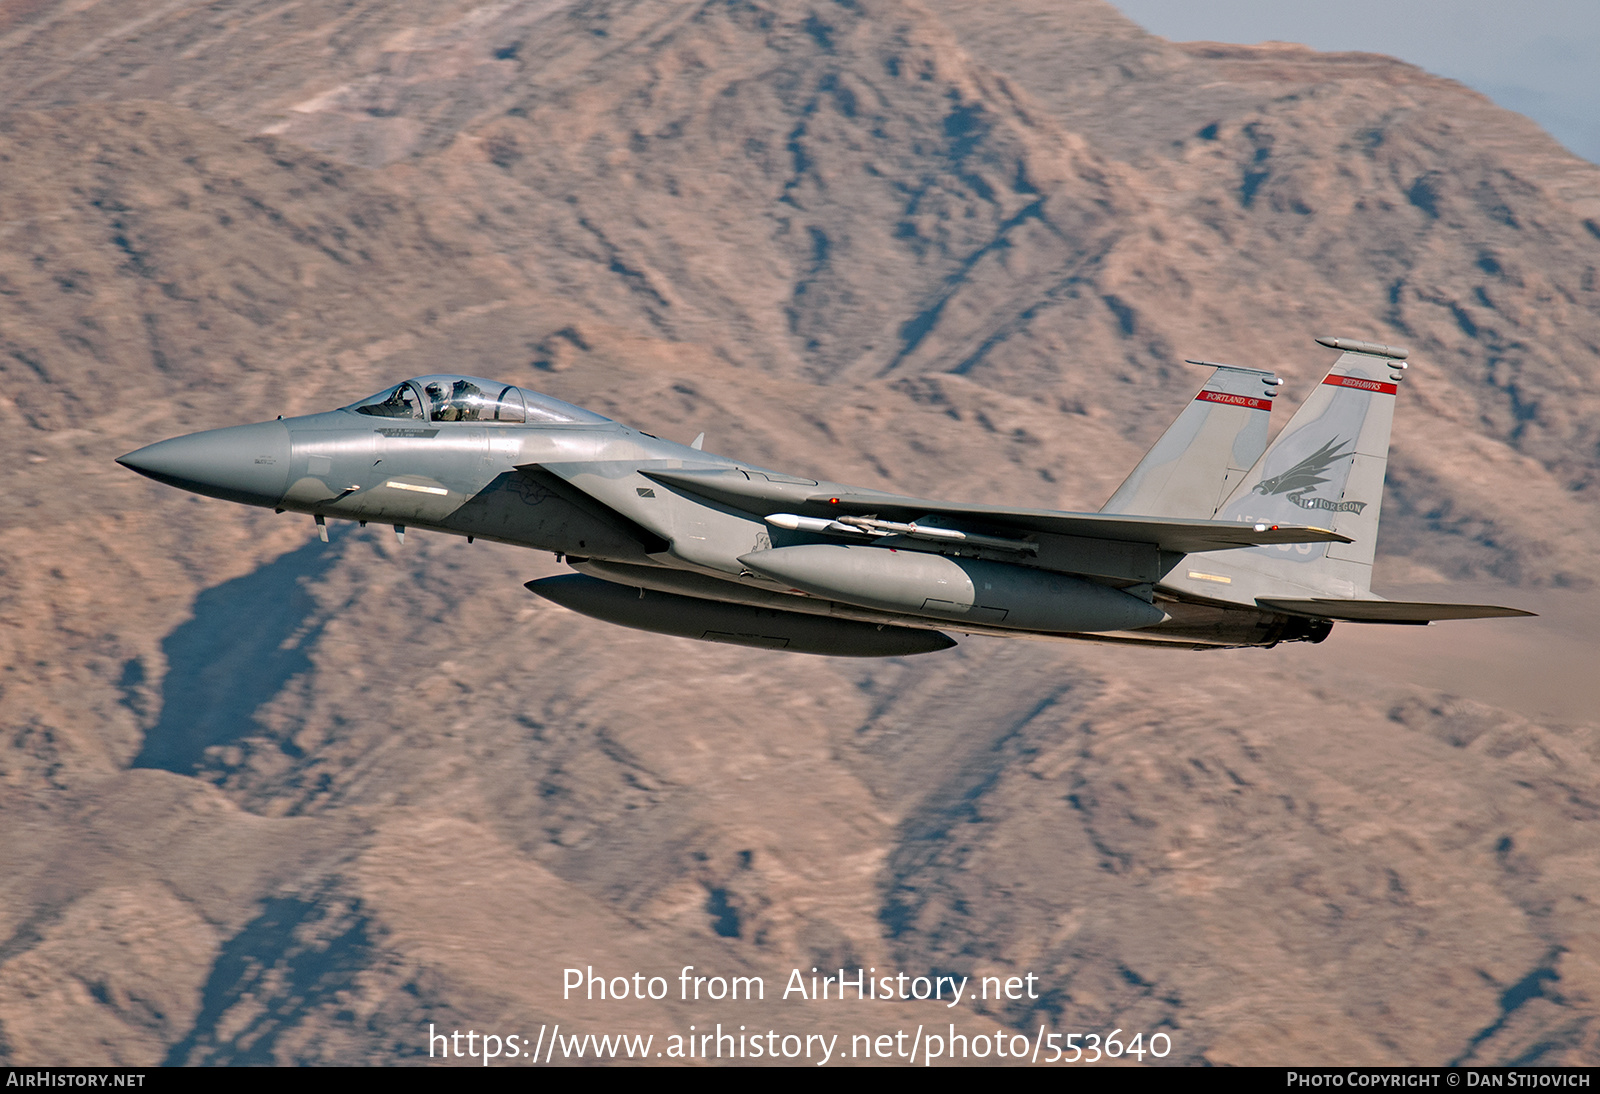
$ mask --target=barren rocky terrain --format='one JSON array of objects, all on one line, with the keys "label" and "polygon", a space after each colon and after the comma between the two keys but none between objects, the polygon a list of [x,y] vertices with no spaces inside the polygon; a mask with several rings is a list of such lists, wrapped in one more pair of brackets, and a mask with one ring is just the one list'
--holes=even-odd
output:
[{"label": "barren rocky terrain", "polygon": [[[34,0],[0,12],[0,450],[15,473],[0,545],[0,1052],[5,1063],[407,1063],[428,1057],[427,1029],[674,1033],[715,1025],[873,1036],[953,1020],[966,1031],[1165,1032],[1176,1063],[1597,1063],[1600,1052],[1600,686],[1595,671],[1600,460],[1600,170],[1466,88],[1381,56],[1162,41],[1097,0],[790,3]],[[1329,361],[1312,334],[1410,344],[1376,566],[1380,593],[1526,605],[1541,618],[1387,629],[1341,625],[1324,645],[1200,654],[985,639],[908,661],[860,662],[709,646],[609,627],[530,597],[520,583],[560,569],[549,555],[343,527],[323,546],[306,521],[181,494],[117,468],[114,456],[164,436],[346,403],[407,375],[448,370],[503,377],[728,455],[869,486],[1067,508],[1097,508],[1204,377],[1184,357],[1277,368],[1288,380],[1280,425]],[[776,1001],[791,970],[845,966],[972,977],[1037,975],[1039,999],[973,1004]],[[669,977],[669,1001],[562,1001],[563,968]],[[680,966],[766,978],[765,1003],[678,1001]]]}]

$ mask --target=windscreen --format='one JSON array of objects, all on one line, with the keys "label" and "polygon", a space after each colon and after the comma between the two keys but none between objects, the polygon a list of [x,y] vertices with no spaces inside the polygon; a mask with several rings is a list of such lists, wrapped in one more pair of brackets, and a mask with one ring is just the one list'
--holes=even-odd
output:
[{"label": "windscreen", "polygon": [[376,417],[420,419],[435,422],[465,422],[525,424],[601,423],[610,421],[603,416],[543,394],[519,387],[477,377],[441,374],[416,378],[344,408],[355,412]]}]

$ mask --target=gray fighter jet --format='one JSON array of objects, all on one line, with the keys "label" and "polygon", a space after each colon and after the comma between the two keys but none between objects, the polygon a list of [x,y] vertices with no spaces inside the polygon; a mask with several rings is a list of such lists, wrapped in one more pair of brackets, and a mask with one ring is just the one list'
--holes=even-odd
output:
[{"label": "gray fighter jet", "polygon": [[1371,593],[1370,581],[1395,397],[1407,366],[1405,349],[1346,339],[1319,338],[1342,355],[1269,448],[1267,422],[1280,380],[1265,371],[1221,365],[1098,514],[921,499],[785,474],[701,451],[703,435],[685,447],[533,391],[476,377],[437,375],[412,379],[341,409],[290,419],[207,431],[152,444],[117,461],[153,479],[207,496],[312,515],[325,540],[328,518],[419,528],[552,551],[577,572],[527,583],[532,592],[570,609],[623,626],[702,640],[831,655],[895,656],[949,648],[949,632],[1219,648],[1323,640],[1335,621],[1402,624],[1531,613],[1494,606],[1393,602]]}]

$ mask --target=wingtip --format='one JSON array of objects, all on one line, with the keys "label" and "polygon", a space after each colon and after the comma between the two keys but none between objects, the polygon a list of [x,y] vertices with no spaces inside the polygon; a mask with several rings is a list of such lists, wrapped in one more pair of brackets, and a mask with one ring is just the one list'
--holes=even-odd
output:
[{"label": "wingtip", "polygon": [[[1253,526],[1256,532],[1277,531],[1290,531],[1296,533],[1305,533],[1317,538],[1307,540],[1292,540],[1287,542],[1312,542],[1353,543],[1353,539],[1331,529],[1307,525],[1268,525],[1257,523]],[[1273,540],[1262,545],[1276,545],[1281,541]]]}]

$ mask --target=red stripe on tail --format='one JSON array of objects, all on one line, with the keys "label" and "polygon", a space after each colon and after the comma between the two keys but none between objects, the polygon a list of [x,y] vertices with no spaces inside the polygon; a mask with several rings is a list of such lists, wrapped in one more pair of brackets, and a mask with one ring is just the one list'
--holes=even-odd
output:
[{"label": "red stripe on tail", "polygon": [[1196,397],[1196,401],[1204,401],[1270,411],[1272,404],[1269,400],[1219,392],[1203,390]]},{"label": "red stripe on tail", "polygon": [[1373,392],[1393,395],[1397,394],[1397,384],[1349,376],[1329,375],[1323,380],[1324,384],[1358,389]]}]

